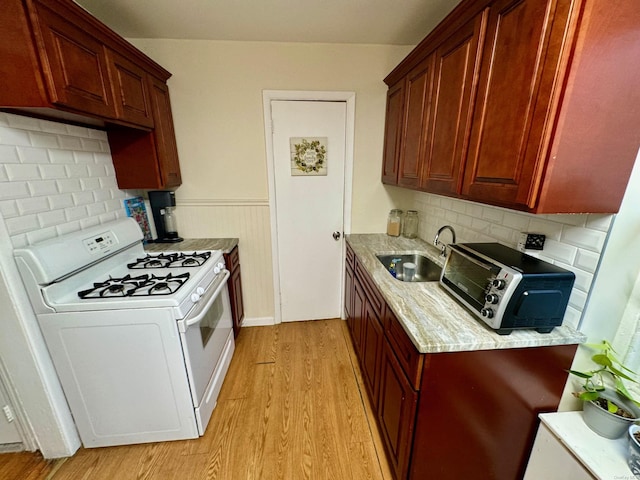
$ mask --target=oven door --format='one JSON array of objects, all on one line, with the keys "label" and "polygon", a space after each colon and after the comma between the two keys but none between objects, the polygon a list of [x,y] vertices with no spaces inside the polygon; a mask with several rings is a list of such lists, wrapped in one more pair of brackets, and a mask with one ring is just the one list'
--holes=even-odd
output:
[{"label": "oven door", "polygon": [[198,427],[202,435],[213,409],[234,349],[232,330],[232,320],[227,281],[230,275],[226,269],[217,275],[216,279],[184,319],[178,321],[193,403],[196,412]]}]

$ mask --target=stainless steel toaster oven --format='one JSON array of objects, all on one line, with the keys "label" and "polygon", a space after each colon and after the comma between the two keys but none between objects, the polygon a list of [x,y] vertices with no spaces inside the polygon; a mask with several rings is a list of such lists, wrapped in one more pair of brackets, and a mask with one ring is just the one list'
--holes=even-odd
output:
[{"label": "stainless steel toaster oven", "polygon": [[574,273],[498,243],[466,243],[449,245],[450,251],[441,274],[440,283],[450,294],[464,305],[476,316],[500,334],[509,334],[515,329],[534,329],[541,333],[548,333],[561,324],[564,316],[575,279]]}]

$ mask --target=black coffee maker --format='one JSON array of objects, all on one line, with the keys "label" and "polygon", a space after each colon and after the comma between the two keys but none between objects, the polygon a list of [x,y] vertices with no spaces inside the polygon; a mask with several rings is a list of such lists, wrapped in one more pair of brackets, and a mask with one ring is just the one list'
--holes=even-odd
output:
[{"label": "black coffee maker", "polygon": [[173,191],[149,191],[148,195],[158,238],[153,241],[159,243],[173,243],[183,241],[183,238],[179,237],[177,231],[177,224],[174,210],[176,204],[175,199],[175,195]]}]

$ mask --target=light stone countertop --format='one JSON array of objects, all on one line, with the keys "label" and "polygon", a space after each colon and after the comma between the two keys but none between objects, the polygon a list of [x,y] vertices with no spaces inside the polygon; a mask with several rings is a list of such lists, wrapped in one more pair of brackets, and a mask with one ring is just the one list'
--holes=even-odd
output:
[{"label": "light stone countertop", "polygon": [[436,248],[420,239],[411,240],[400,237],[390,237],[385,234],[353,234],[345,236],[347,241],[366,270],[420,353],[431,353],[533,347],[584,343],[586,339],[585,335],[568,326],[555,327],[551,333],[542,334],[532,330],[515,330],[509,335],[499,335],[474,316],[453,298],[436,282],[403,282],[392,277],[375,255],[379,254],[400,253],[421,253],[442,266],[444,262]]},{"label": "light stone countertop", "polygon": [[230,253],[231,251],[239,242],[239,238],[200,238],[196,239],[184,239],[184,241],[175,243],[150,243],[144,244],[145,251],[150,252],[181,251],[212,250],[221,250],[225,253]]}]

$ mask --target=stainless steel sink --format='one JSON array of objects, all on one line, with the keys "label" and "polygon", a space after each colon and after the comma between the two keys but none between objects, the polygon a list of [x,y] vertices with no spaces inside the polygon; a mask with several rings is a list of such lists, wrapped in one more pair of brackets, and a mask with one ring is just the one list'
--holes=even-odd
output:
[{"label": "stainless steel sink", "polygon": [[410,262],[416,264],[416,271],[414,277],[410,282],[424,282],[439,281],[441,273],[441,267],[428,258],[420,254],[391,254],[387,255],[376,255],[379,260],[396,280],[405,281],[403,271],[403,263]]}]

